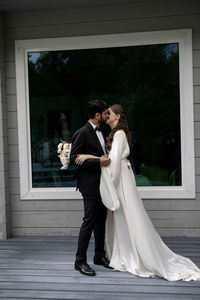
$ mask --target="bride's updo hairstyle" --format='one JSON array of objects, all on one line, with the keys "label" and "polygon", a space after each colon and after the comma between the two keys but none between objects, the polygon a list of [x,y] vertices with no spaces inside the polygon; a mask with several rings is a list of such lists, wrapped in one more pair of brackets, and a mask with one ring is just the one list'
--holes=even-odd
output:
[{"label": "bride's updo hairstyle", "polygon": [[125,134],[126,134],[127,140],[129,144],[130,147],[131,143],[131,135],[129,131],[128,126],[127,120],[126,113],[123,107],[119,104],[115,104],[109,107],[115,114],[119,114],[120,116],[118,123],[111,131],[110,135],[107,138],[106,144],[106,148],[109,152],[110,151],[112,144],[113,138],[116,131],[120,130],[124,130]]}]

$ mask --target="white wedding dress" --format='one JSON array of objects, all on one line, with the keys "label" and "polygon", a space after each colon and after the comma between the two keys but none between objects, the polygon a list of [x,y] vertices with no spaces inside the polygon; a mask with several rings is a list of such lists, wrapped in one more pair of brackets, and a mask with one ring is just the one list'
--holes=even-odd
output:
[{"label": "white wedding dress", "polygon": [[118,130],[114,135],[112,146],[109,155],[111,162],[109,166],[101,168],[102,172],[101,174],[100,189],[102,200],[105,206],[109,208],[106,223],[106,245],[108,256],[110,260],[110,266],[119,271],[127,271],[139,276],[148,277],[160,276],[170,281],[183,280],[187,281],[194,280],[200,280],[200,269],[188,258],[176,254],[167,247],[155,229],[144,207],[138,192],[133,171],[127,158],[129,155],[130,151],[126,136],[123,130]]}]

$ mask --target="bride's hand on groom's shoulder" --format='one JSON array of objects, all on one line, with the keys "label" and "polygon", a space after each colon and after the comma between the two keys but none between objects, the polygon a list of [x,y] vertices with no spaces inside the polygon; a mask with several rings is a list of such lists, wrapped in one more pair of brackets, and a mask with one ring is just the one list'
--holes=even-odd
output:
[{"label": "bride's hand on groom's shoulder", "polygon": [[111,161],[108,155],[104,155],[100,157],[100,165],[106,167],[110,164]]}]

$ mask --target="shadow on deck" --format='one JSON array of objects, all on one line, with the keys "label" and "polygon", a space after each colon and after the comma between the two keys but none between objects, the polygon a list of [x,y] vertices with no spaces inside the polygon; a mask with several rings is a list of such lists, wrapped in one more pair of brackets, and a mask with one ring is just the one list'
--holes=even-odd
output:
[{"label": "shadow on deck", "polygon": [[[118,272],[98,266],[92,264],[93,252],[93,241],[91,241],[88,256],[88,263],[96,270],[97,277],[87,277],[74,270],[74,259],[77,243],[77,237],[14,237],[4,241],[0,241],[0,299],[60,299],[111,300],[146,299],[150,300],[159,299],[200,299],[200,282],[185,282],[181,281],[171,282],[161,278],[144,278],[136,276],[126,272]],[[176,253],[189,257],[200,267],[200,238],[163,238],[167,245]]]}]

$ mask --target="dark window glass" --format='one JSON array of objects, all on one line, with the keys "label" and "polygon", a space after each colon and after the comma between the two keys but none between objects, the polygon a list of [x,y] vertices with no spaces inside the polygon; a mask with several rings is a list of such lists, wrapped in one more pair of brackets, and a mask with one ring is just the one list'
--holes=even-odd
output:
[{"label": "dark window glass", "polygon": [[128,117],[129,126],[133,139],[130,158],[138,186],[160,186],[181,185],[181,155],[180,132],[180,108],[179,85],[179,51],[178,44],[169,44],[93,49],[40,52],[28,52],[28,59],[31,142],[32,166],[32,175],[33,187],[70,187],[76,185],[76,167],[70,167],[66,170],[60,170],[61,164],[57,154],[57,146],[61,138],[70,142],[74,131],[85,124],[87,120],[87,104],[89,100],[101,98],[109,104],[120,103],[125,107]]}]

